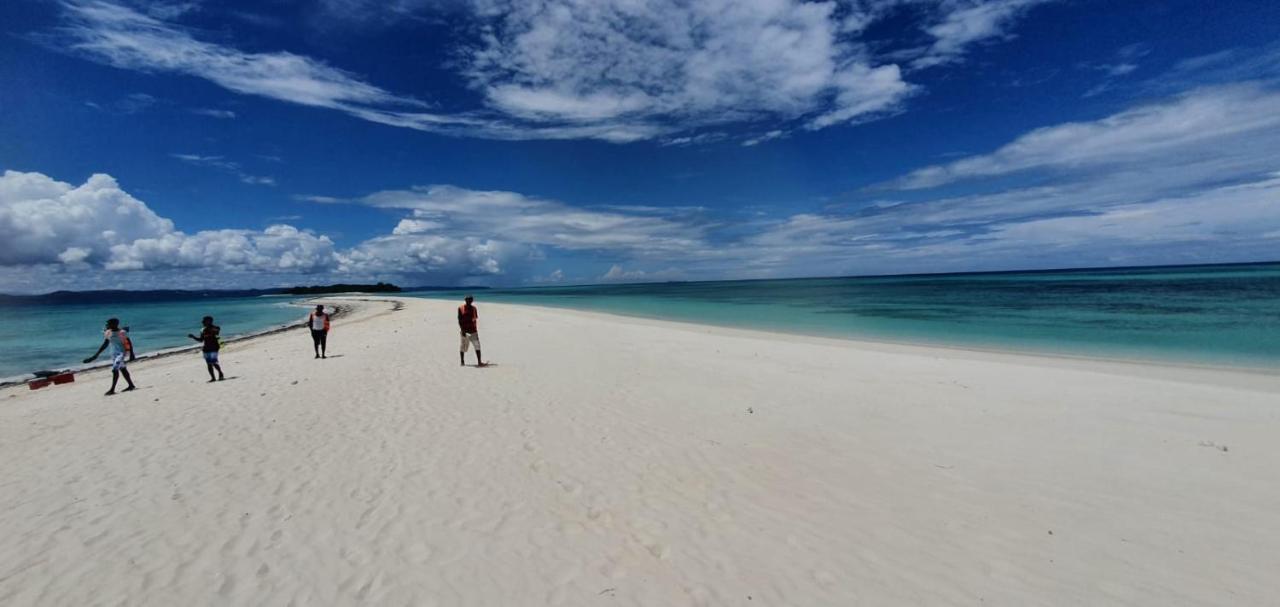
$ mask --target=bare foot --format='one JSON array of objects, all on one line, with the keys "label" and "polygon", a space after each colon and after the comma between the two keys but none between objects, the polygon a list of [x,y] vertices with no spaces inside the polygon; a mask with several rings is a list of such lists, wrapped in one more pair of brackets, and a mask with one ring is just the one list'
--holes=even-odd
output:
[{"label": "bare foot", "polygon": [[116,393],[114,389],[113,389],[104,393],[104,396],[108,396],[115,395]]},{"label": "bare foot", "polygon": [[123,392],[127,392],[132,391],[136,389],[136,386],[132,385],[129,385],[128,387],[121,391]]}]

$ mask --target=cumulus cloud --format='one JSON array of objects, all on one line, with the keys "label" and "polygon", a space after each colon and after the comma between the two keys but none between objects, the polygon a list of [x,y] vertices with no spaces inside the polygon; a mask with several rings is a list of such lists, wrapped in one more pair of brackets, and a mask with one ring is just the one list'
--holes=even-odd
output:
[{"label": "cumulus cloud", "polygon": [[173,222],[156,214],[147,205],[122,190],[111,176],[96,173],[80,186],[60,182],[42,174],[7,171],[0,178],[0,227],[8,236],[0,242],[0,266],[30,266],[49,263],[80,267],[97,266],[107,270],[152,270],[209,267],[235,271],[288,271],[300,273],[324,271],[338,266],[333,244],[326,236],[319,236],[285,225],[272,226],[263,231],[239,230],[212,230],[188,234],[176,229]]},{"label": "cumulus cloud", "polygon": [[577,208],[561,202],[500,191],[477,191],[447,186],[382,191],[348,202],[402,210],[407,214],[389,233],[363,241],[348,249],[338,249],[330,238],[282,224],[261,230],[227,229],[186,233],[123,190],[111,176],[96,174],[77,187],[40,174],[6,171],[0,179],[0,228],[12,236],[0,242],[0,267],[51,267],[63,270],[99,269],[118,273],[141,272],[160,275],[174,270],[208,268],[226,272],[300,276],[308,275],[397,276],[440,284],[459,283],[474,279],[500,279],[518,283],[545,254],[544,248],[559,251],[589,251],[627,259],[669,259],[683,252],[709,249],[695,218],[699,209],[638,208],[631,211]]},{"label": "cumulus cloud", "polygon": [[42,174],[6,171],[0,178],[0,229],[6,236],[0,240],[0,264],[5,265],[97,261],[109,259],[111,247],[144,238],[157,237],[173,233],[175,228],[171,221],[156,214],[140,201],[121,190],[115,180],[108,175],[96,174],[79,187],[54,180]]},{"label": "cumulus cloud", "polygon": [[158,237],[141,238],[128,243],[113,245],[104,267],[109,270],[136,270],[209,267],[237,271],[259,271],[310,273],[334,269],[337,260],[333,243],[328,237],[311,234],[287,225],[273,225],[262,231],[224,229],[198,232],[190,235],[175,231]]},{"label": "cumulus cloud", "polygon": [[[930,0],[846,3],[769,0],[764,2],[653,0],[458,0],[446,9],[471,22],[478,35],[457,49],[459,76],[483,97],[484,106],[444,113],[416,96],[394,93],[322,61],[285,51],[250,52],[198,39],[192,32],[150,13],[100,0],[67,0],[63,4],[67,18],[56,43],[84,56],[119,68],[196,76],[238,93],[335,110],[380,124],[446,134],[504,139],[597,139],[619,143],[659,138],[692,142],[710,127],[768,120],[784,128],[816,129],[868,120],[894,112],[916,91],[896,64],[878,59],[860,38],[862,27],[891,13],[890,8],[909,3],[927,9],[931,45],[914,53],[913,66],[955,64],[972,43],[1005,35],[1010,24],[1036,0]],[[397,17],[442,8],[438,3],[398,2],[390,5],[345,1],[328,3],[331,10],[350,15],[363,12]],[[206,115],[232,118],[225,110],[207,110]]]},{"label": "cumulus cloud", "polygon": [[451,236],[431,234],[395,234],[371,239],[342,254],[341,272],[359,275],[380,275],[391,274],[421,278],[448,283],[463,283],[474,278],[495,277],[525,269],[536,256],[528,244],[507,242],[471,236]]}]

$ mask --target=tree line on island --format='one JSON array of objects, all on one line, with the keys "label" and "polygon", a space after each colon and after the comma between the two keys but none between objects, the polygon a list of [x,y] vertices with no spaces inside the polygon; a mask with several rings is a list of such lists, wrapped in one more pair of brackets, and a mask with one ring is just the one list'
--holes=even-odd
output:
[{"label": "tree line on island", "polygon": [[343,293],[357,292],[368,293],[397,293],[403,291],[400,287],[389,283],[379,282],[371,285],[365,284],[344,284],[300,286],[285,289],[284,293],[290,295],[309,295]]},{"label": "tree line on island", "polygon": [[29,295],[16,295],[0,294],[0,305],[37,305],[52,304],[153,302],[166,301],[184,301],[196,299],[231,297],[251,297],[276,295],[305,296],[327,294],[360,292],[365,293],[389,293],[435,291],[486,290],[481,286],[462,287],[452,286],[433,286],[401,287],[388,283],[379,282],[375,284],[343,284],[282,287],[262,289],[149,290],[137,290],[56,291],[49,293]]}]

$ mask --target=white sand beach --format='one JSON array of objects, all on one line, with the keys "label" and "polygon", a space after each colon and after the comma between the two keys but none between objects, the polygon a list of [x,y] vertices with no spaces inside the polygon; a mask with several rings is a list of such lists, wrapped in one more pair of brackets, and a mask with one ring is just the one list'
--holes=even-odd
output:
[{"label": "white sand beach", "polygon": [[477,301],[487,369],[458,367],[454,302],[405,298],[398,312],[387,297],[359,303],[333,326],[328,360],[313,360],[309,335],[300,329],[231,344],[221,354],[228,381],[209,385],[198,352],[139,362],[131,367],[139,391],[106,398],[106,372],[81,373],[75,383],[34,391],[21,387],[0,391],[0,605],[494,605],[789,605],[1275,605],[1280,586],[1280,375],[978,352],[788,336]]}]

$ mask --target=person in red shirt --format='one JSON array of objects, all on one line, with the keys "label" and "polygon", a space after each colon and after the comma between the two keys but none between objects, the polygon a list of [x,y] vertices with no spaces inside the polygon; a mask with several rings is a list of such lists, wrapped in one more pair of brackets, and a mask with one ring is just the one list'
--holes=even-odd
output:
[{"label": "person in red shirt", "polygon": [[458,308],[458,322],[460,329],[461,340],[460,347],[460,364],[465,367],[465,357],[469,344],[474,346],[478,368],[486,365],[482,360],[480,340],[478,334],[478,311],[473,304],[474,298],[468,294],[465,298],[465,303]]}]

